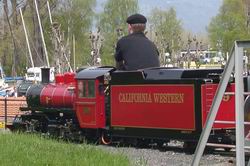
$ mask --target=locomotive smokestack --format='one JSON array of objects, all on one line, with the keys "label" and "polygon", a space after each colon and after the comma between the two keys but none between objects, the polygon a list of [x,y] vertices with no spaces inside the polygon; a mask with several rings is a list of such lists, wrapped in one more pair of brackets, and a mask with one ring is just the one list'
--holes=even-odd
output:
[{"label": "locomotive smokestack", "polygon": [[46,84],[50,82],[50,68],[41,68],[42,80],[40,81],[44,84]]}]

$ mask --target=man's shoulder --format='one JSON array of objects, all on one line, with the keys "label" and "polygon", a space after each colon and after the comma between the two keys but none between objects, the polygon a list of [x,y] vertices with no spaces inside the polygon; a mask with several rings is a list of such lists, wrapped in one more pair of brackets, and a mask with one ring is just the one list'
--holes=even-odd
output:
[{"label": "man's shoulder", "polygon": [[131,38],[131,34],[124,36],[119,39],[119,41],[123,41],[128,39]]},{"label": "man's shoulder", "polygon": [[125,35],[127,36],[124,36],[118,40],[117,44],[120,44],[127,43],[127,41],[131,39],[130,35]]},{"label": "man's shoulder", "polygon": [[134,33],[124,36],[117,41],[119,42],[120,41],[121,42],[129,40],[137,40],[139,38],[148,39],[144,34],[140,33]]}]

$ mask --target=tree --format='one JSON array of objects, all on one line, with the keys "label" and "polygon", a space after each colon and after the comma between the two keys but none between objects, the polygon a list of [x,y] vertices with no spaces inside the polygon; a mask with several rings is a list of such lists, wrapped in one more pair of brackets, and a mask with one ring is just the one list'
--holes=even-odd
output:
[{"label": "tree", "polygon": [[96,4],[96,0],[65,0],[59,5],[58,5],[54,13],[54,20],[60,24],[61,25],[61,29],[64,33],[64,39],[66,40],[62,41],[67,45],[73,46],[72,45],[73,35],[75,35],[76,51],[76,66],[87,65],[88,62],[91,57],[90,52],[91,54],[91,51],[89,39],[89,33],[92,28],[93,24],[94,12],[94,8]]},{"label": "tree", "polygon": [[104,7],[104,11],[99,15],[99,22],[98,24],[102,33],[104,37],[104,45],[101,58],[102,58],[102,64],[107,65],[113,65],[114,63],[113,58],[115,47],[116,41],[122,36],[126,34],[127,27],[126,22],[126,18],[130,15],[136,13],[138,10],[138,0],[108,0],[105,5]]},{"label": "tree", "polygon": [[244,6],[241,0],[224,0],[222,5],[219,11],[218,15],[213,18],[212,19],[208,27],[209,38],[211,43],[214,48],[216,48],[216,44],[218,47],[218,43],[221,43],[221,48],[223,52],[229,52],[235,40],[241,40],[249,38],[249,35],[247,31],[247,18],[245,14]]},{"label": "tree", "polygon": [[[43,55],[42,46],[41,42],[37,42],[41,37],[40,33],[38,28],[35,29],[34,26],[38,27],[38,22],[35,20],[37,16],[34,9],[34,0],[5,0],[0,2],[2,3],[2,12],[0,16],[3,21],[3,30],[1,30],[3,35],[0,46],[0,50],[1,62],[5,71],[6,75],[16,75],[24,74],[25,68],[30,66],[27,56],[27,47],[23,31],[19,10],[21,7],[23,10],[24,18],[26,23],[33,55],[33,58],[37,66],[41,64],[44,65],[40,60]],[[44,8],[46,4],[46,0],[39,0],[39,9],[44,9]],[[46,17],[44,10],[40,13],[42,14],[42,23]],[[56,0],[50,0],[51,2]]]},{"label": "tree", "polygon": [[181,21],[177,19],[176,14],[176,12],[174,8],[170,8],[169,10],[162,10],[155,8],[152,12],[150,21],[152,24],[150,30],[151,32],[152,28],[155,31],[154,40],[159,50],[160,54],[160,60],[161,64],[165,64],[165,53],[169,53],[171,58],[173,58],[174,54],[181,49],[181,40],[182,28]]},{"label": "tree", "polygon": [[[0,25],[0,56],[1,60],[0,62],[3,66],[6,75],[10,75],[12,70],[12,66],[14,66],[18,74],[24,74],[25,70],[25,67],[30,67],[26,42],[20,17],[19,8],[22,8],[24,18],[27,30],[33,58],[35,66],[41,66],[46,65],[45,60],[44,50],[43,46],[34,3],[34,0],[4,0],[0,2],[0,17],[2,21]],[[70,52],[72,48],[72,36],[75,35],[76,43],[76,61],[78,66],[80,66],[87,63],[87,60],[90,55],[90,43],[88,40],[89,32],[92,27],[93,16],[94,14],[93,9],[96,3],[96,0],[64,0],[60,1],[56,0],[49,0],[53,21],[54,21],[61,25],[62,35],[65,39],[61,43],[66,45],[68,49],[67,51]],[[54,66],[53,59],[54,61],[54,48],[52,42],[52,28],[49,19],[47,4],[47,0],[37,0],[39,11],[47,48],[51,66]]]},{"label": "tree", "polygon": [[2,19],[2,25],[1,34],[4,36],[1,36],[0,51],[1,59],[0,63],[2,64],[5,71],[7,75],[13,74],[11,75],[16,75],[16,73],[20,68],[18,64],[19,64],[21,60],[18,46],[17,45],[17,39],[15,33],[16,29],[18,25],[16,7],[17,9],[17,5],[21,5],[22,1],[15,0],[11,1],[3,0],[4,1],[0,1],[2,5],[0,10],[2,11],[0,16]]}]

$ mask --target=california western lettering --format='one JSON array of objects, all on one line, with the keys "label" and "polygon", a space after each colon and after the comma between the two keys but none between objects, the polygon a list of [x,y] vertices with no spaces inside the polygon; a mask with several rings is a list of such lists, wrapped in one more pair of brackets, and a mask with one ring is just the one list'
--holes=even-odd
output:
[{"label": "california western lettering", "polygon": [[152,101],[151,94],[147,93],[120,93],[119,96],[119,102],[134,103],[152,103]]},{"label": "california western lettering", "polygon": [[184,101],[184,95],[183,93],[177,94],[179,93],[154,93],[154,99],[155,103],[183,103]]},{"label": "california western lettering", "polygon": [[151,102],[158,103],[184,103],[184,93],[119,93],[119,102],[124,103],[153,103]]}]

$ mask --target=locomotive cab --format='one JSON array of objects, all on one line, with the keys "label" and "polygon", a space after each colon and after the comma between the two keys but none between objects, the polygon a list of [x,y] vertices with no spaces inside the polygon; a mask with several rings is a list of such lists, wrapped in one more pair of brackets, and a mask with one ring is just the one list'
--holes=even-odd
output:
[{"label": "locomotive cab", "polygon": [[115,69],[111,68],[87,68],[77,73],[76,80],[77,83],[76,88],[76,97],[75,108],[77,117],[79,120],[79,124],[81,128],[91,128],[89,129],[105,128],[106,124],[105,105],[105,96],[104,89],[105,91],[104,79],[104,75]]}]

